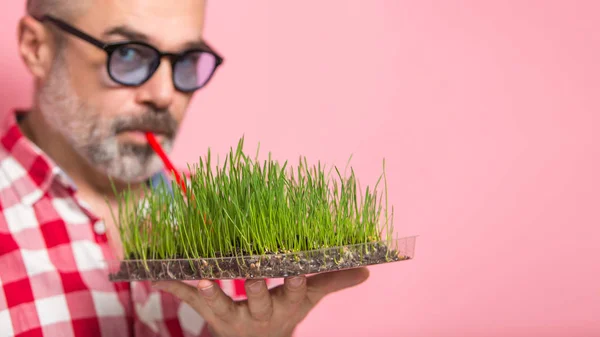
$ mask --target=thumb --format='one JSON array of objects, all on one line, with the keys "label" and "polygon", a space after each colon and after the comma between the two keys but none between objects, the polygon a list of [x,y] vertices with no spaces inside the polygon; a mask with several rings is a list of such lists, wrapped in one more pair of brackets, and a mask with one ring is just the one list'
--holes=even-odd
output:
[{"label": "thumb", "polygon": [[197,288],[187,284],[181,281],[174,280],[172,281],[158,281],[152,282],[152,287],[155,289],[164,291],[170,293],[188,304],[201,315],[204,316],[210,314],[206,308],[206,303],[202,297],[198,292]]}]

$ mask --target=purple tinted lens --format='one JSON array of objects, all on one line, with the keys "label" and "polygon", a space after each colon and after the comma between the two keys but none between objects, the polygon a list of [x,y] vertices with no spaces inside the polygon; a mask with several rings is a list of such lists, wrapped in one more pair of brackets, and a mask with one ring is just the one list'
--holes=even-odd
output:
[{"label": "purple tinted lens", "polygon": [[129,44],[118,48],[118,49],[113,52],[109,61],[109,70],[112,77],[116,80],[124,84],[133,85],[139,84],[147,79],[149,75],[154,69],[158,60],[158,54],[152,49],[142,45],[133,44]]},{"label": "purple tinted lens", "polygon": [[176,63],[174,71],[175,71],[174,78],[176,86],[183,90],[192,90],[203,86],[208,82],[214,71],[217,63],[217,59],[213,54],[206,52],[194,52],[187,54]]}]

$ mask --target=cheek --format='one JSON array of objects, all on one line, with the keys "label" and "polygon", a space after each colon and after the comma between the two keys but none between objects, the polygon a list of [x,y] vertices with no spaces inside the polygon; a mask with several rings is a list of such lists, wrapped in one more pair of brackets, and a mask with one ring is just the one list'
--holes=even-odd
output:
[{"label": "cheek", "polygon": [[81,68],[79,69],[74,69],[71,73],[71,86],[77,97],[86,104],[94,95],[94,93],[98,91],[98,84],[97,75],[93,72],[87,69]]},{"label": "cheek", "polygon": [[99,119],[103,120],[103,123],[109,122],[117,116],[128,115],[138,110],[134,105],[134,95],[129,88],[108,89],[104,88],[99,88],[94,92],[90,93],[85,103]]},{"label": "cheek", "polygon": [[97,51],[90,51],[89,47],[86,49],[75,45],[70,53],[67,54],[67,61],[71,83],[74,90],[78,93],[80,98],[85,98],[92,92],[103,86],[105,69],[105,57]]},{"label": "cheek", "polygon": [[[78,97],[86,103],[94,101],[105,93],[113,93],[122,87],[111,80],[108,74],[105,63],[104,58],[96,56],[94,59],[90,57],[77,59],[76,57],[71,57],[69,61],[70,65],[69,67],[70,79],[72,86]],[[114,96],[122,96],[127,95],[126,93],[118,93]],[[119,97],[114,98],[119,99]]]},{"label": "cheek", "polygon": [[188,109],[191,98],[191,96],[182,94],[177,94],[177,95],[173,101],[173,104],[171,108],[171,112],[173,116],[178,122],[182,121]]}]

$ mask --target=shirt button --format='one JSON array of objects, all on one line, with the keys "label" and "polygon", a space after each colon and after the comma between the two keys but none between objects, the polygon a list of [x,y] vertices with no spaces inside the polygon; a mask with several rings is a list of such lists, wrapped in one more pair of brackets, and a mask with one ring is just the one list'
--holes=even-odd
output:
[{"label": "shirt button", "polygon": [[102,221],[97,221],[94,225],[94,230],[97,235],[102,235],[106,233],[106,227],[104,222]]}]

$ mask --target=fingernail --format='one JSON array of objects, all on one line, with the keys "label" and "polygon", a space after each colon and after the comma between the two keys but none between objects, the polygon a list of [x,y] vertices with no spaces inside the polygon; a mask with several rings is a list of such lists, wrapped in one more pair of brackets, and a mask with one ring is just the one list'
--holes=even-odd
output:
[{"label": "fingernail", "polygon": [[164,288],[164,284],[160,282],[156,282],[154,280],[151,284],[152,288],[159,290],[163,290]]},{"label": "fingernail", "polygon": [[249,286],[249,291],[253,293],[257,293],[261,291],[262,287],[262,283],[260,281],[256,281]]},{"label": "fingernail", "polygon": [[289,284],[293,287],[299,287],[303,284],[304,280],[304,278],[302,277],[293,277],[289,279]]},{"label": "fingernail", "polygon": [[215,288],[214,284],[211,282],[205,282],[207,283],[202,282],[198,284],[198,288],[203,295],[208,296],[212,296],[215,292],[216,289]]}]

